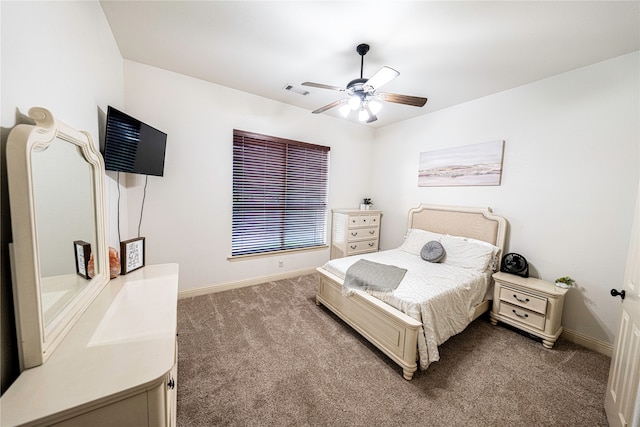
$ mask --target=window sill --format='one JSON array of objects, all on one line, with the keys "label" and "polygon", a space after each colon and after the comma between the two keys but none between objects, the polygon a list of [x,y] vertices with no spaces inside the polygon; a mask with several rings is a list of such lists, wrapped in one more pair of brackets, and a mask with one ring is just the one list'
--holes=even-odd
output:
[{"label": "window sill", "polygon": [[316,246],[308,248],[275,251],[271,252],[265,252],[253,254],[240,255],[232,256],[227,257],[227,260],[232,262],[237,261],[260,258],[275,256],[279,256],[302,252],[316,251],[321,250],[325,250],[330,247],[327,245],[320,246]]}]

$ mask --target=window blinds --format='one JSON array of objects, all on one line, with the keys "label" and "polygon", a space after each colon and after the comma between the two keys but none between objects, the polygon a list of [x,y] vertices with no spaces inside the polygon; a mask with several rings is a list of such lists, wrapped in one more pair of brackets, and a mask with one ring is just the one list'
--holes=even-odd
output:
[{"label": "window blinds", "polygon": [[316,145],[242,131],[234,129],[233,138],[233,204],[232,227],[232,256],[236,256],[314,247],[326,245],[329,147]]}]

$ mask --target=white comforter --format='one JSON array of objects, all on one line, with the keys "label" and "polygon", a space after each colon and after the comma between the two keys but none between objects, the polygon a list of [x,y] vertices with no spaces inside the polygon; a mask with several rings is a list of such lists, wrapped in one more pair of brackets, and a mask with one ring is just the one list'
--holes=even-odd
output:
[{"label": "white comforter", "polygon": [[[457,267],[446,264],[425,262],[420,256],[397,249],[331,260],[323,266],[324,269],[343,279],[349,266],[359,259],[364,258],[377,263],[392,265],[408,270],[398,287],[393,292],[384,292],[366,291],[370,294],[421,322],[423,326],[418,338],[418,347],[420,358],[420,369],[426,369],[431,362],[439,360],[438,346],[452,336],[461,332],[472,321],[475,306],[483,300],[490,282],[490,273],[480,273],[472,269]],[[345,292],[363,292],[344,289]]]}]

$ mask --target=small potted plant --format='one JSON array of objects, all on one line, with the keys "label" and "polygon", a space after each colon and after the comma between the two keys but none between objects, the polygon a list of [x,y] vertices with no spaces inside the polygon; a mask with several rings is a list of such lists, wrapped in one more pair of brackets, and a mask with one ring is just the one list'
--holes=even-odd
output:
[{"label": "small potted plant", "polygon": [[570,288],[576,285],[576,284],[575,280],[568,276],[564,276],[564,277],[557,278],[555,281],[555,285],[562,288]]},{"label": "small potted plant", "polygon": [[360,206],[360,209],[363,210],[370,210],[372,203],[373,205],[371,198],[365,198],[364,197],[363,202]]}]

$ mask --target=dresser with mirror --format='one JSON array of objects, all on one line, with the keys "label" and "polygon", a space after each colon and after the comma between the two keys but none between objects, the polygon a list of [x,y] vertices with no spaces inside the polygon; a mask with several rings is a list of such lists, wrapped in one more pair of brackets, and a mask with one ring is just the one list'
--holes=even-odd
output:
[{"label": "dresser with mirror", "polygon": [[178,264],[151,265],[111,280],[110,273],[105,210],[104,163],[89,134],[75,129],[58,120],[47,109],[36,107],[29,110],[29,116],[35,124],[19,124],[9,132],[6,154],[13,240],[10,251],[19,358],[21,374],[0,399],[0,425],[111,426],[115,425],[160,426],[175,426],[177,376],[177,346],[176,337]]}]

